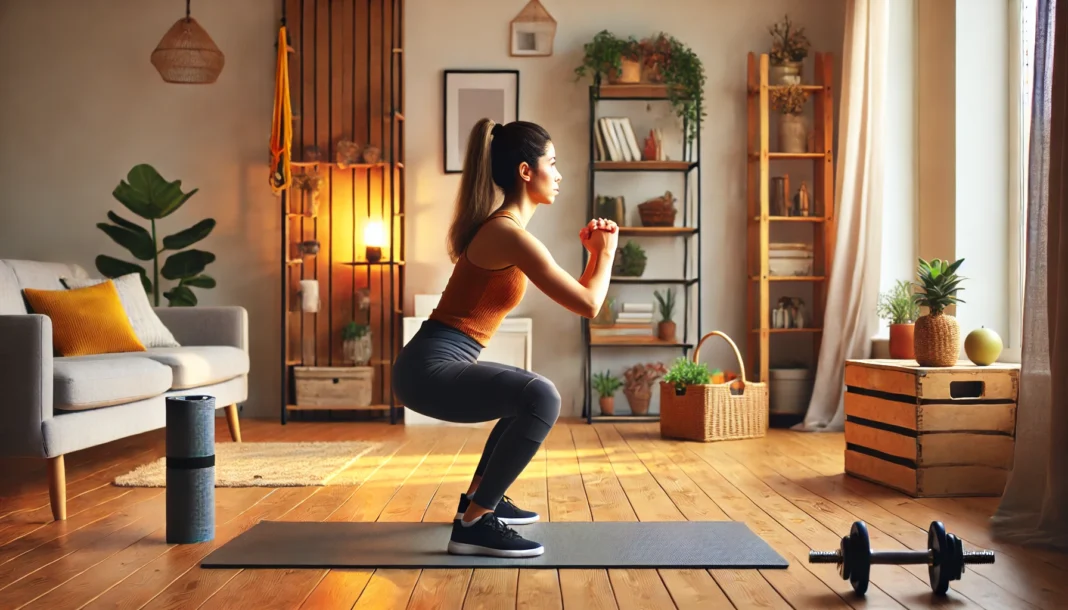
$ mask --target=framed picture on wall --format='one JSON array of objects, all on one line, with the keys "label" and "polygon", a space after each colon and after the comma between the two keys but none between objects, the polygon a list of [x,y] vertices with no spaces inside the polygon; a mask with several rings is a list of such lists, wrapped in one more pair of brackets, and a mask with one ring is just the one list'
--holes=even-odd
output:
[{"label": "framed picture on wall", "polygon": [[518,120],[519,112],[519,70],[445,70],[443,88],[444,144],[443,156],[445,173],[461,173],[469,135],[477,121],[487,117],[498,123],[506,123]]}]

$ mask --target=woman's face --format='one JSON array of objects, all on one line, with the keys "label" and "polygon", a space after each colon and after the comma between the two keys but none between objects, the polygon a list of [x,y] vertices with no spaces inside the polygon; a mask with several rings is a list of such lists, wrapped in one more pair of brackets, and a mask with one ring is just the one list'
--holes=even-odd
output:
[{"label": "woman's face", "polygon": [[545,152],[538,160],[536,168],[532,168],[528,175],[524,177],[527,184],[527,194],[536,204],[552,204],[559,191],[559,187],[562,177],[556,167],[555,147],[550,141]]}]

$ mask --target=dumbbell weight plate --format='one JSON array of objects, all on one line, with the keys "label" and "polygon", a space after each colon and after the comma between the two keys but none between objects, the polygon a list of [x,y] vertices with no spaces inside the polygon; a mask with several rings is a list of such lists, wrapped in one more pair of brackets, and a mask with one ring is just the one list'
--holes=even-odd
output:
[{"label": "dumbbell weight plate", "polygon": [[[947,593],[953,573],[955,545],[950,541],[943,524],[937,521],[930,523],[928,534],[928,547],[932,552],[932,560],[929,566],[929,581],[933,592],[939,595],[943,595]],[[962,557],[958,556],[957,565],[962,562]]]},{"label": "dumbbell weight plate", "polygon": [[851,586],[858,595],[864,595],[868,587],[871,562],[871,550],[869,534],[866,525],[862,522],[856,521],[851,528],[850,535],[843,542],[849,546],[848,550],[844,554],[844,569],[843,578],[849,577]]}]

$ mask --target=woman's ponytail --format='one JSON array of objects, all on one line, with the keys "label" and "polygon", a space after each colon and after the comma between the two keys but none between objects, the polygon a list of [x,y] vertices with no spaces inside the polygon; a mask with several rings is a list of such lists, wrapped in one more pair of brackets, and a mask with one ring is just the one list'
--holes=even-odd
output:
[{"label": "woman's ponytail", "polygon": [[479,228],[498,205],[498,190],[494,185],[491,156],[491,144],[494,127],[500,132],[500,128],[492,119],[484,118],[476,123],[470,134],[466,150],[460,186],[456,202],[456,211],[448,236],[448,247],[450,258],[455,263],[464,252]]}]

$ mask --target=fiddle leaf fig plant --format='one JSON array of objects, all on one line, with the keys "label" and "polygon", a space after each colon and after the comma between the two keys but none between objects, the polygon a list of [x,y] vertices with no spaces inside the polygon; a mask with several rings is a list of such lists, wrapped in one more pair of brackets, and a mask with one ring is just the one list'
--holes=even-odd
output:
[{"label": "fiddle leaf fig plant", "polygon": [[[141,264],[101,254],[95,260],[97,270],[106,277],[112,278],[139,272],[145,291],[151,295],[154,306],[160,306],[161,287],[159,277],[178,282],[162,294],[170,306],[196,306],[198,299],[192,288],[210,289],[216,286],[216,279],[202,272],[216,257],[212,252],[189,247],[206,238],[215,227],[216,221],[210,218],[202,220],[190,227],[163,237],[161,245],[157,230],[157,221],[170,216],[198,192],[198,188],[183,193],[180,180],[166,181],[152,165],[140,164],[135,166],[113,191],[113,196],[129,210],[149,223],[148,229],[111,211],[106,214],[111,223],[100,222],[96,226],[139,261],[152,262],[152,277]],[[174,253],[163,259],[166,252]]]}]

